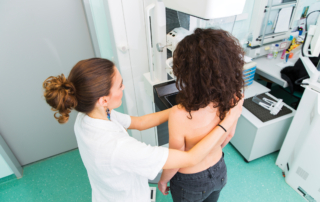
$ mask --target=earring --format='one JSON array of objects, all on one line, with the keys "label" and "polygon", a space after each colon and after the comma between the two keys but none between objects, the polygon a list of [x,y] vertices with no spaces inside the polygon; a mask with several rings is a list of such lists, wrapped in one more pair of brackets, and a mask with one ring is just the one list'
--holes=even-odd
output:
[{"label": "earring", "polygon": [[107,112],[108,119],[110,120],[110,111],[108,107],[106,112]]}]

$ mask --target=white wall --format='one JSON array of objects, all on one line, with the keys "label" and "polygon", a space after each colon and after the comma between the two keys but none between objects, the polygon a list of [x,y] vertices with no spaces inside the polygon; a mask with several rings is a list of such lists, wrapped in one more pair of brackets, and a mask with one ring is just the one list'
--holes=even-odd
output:
[{"label": "white wall", "polygon": [[[313,11],[316,10],[320,10],[320,1],[318,0],[300,0],[299,6],[298,6],[296,15],[295,16],[294,20],[293,27],[300,25],[299,24],[300,19],[303,12],[304,7],[309,6],[308,14]],[[308,28],[309,26],[309,25],[317,23],[316,22],[316,20],[320,13],[319,12],[317,13],[313,13],[308,19]]]},{"label": "white wall", "polygon": [[0,156],[0,179],[2,178],[10,175],[14,173],[13,172],[6,162],[5,161],[1,155]]},{"label": "white wall", "polygon": [[[108,28],[108,24],[105,11],[103,0],[89,0],[90,4],[93,21],[94,26],[99,46],[99,50],[101,55],[100,58],[105,58],[109,60],[114,60],[114,53],[112,48],[112,44],[111,40],[110,31]],[[116,109],[118,111],[124,113],[124,107],[122,104],[120,107]],[[125,102],[124,98],[122,102]],[[120,69],[118,68],[120,72],[121,73]]]},{"label": "white wall", "polygon": [[91,6],[91,10],[95,29],[99,45],[101,56],[102,58],[106,58],[107,59],[112,60],[114,53],[113,53],[111,40],[109,32],[108,27],[104,5],[103,0],[89,0]]},{"label": "white wall", "polygon": [[73,128],[76,112],[72,112],[69,122],[63,125],[59,124],[53,117],[53,113],[43,97],[42,83],[50,76],[56,76],[62,73],[68,75],[73,66],[80,60],[94,57],[94,53],[82,3],[80,0],[30,0],[26,1],[16,0],[0,1],[0,87],[0,133],[22,166],[78,147],[77,146]]}]

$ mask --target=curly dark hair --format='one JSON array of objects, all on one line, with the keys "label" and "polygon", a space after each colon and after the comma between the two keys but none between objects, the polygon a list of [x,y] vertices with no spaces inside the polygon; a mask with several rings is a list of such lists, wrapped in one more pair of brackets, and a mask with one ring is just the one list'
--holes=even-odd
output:
[{"label": "curly dark hair", "polygon": [[198,28],[190,35],[184,38],[177,46],[173,54],[173,73],[177,78],[176,85],[179,90],[177,97],[177,104],[181,104],[190,115],[189,119],[192,119],[191,112],[207,106],[212,102],[214,104],[214,108],[218,108],[218,116],[222,121],[228,111],[235,106],[242,97],[241,89],[244,89],[243,70],[244,62],[243,60],[244,52],[237,39],[228,32],[220,29],[202,29]]}]

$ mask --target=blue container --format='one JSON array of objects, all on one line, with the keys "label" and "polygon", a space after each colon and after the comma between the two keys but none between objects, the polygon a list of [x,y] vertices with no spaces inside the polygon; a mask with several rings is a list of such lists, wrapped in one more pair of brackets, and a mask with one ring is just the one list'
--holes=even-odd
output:
[{"label": "blue container", "polygon": [[248,86],[252,84],[253,82],[256,70],[256,63],[254,62],[249,62],[251,63],[246,63],[244,66],[243,74],[243,78],[245,82],[245,86]]}]

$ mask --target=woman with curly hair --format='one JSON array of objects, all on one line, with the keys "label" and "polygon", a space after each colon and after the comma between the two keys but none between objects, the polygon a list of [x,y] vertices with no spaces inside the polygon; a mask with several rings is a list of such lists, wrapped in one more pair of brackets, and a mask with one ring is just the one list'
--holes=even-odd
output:
[{"label": "woman with curly hair", "polygon": [[[186,37],[178,44],[173,56],[173,71],[176,78],[176,85],[179,90],[177,97],[177,106],[173,107],[169,115],[169,148],[185,151],[189,151],[201,140],[206,137],[207,133],[215,127],[220,126],[219,123],[226,116],[226,112],[233,108],[243,96],[242,91],[244,87],[244,81],[242,77],[243,66],[244,64],[243,57],[244,53],[237,39],[224,30],[206,29],[201,29],[197,28],[193,34]],[[177,169],[167,169],[163,171],[158,187],[163,194],[167,195],[169,190],[167,184],[170,180],[170,189],[172,196],[174,202],[187,201],[199,201],[210,202],[218,200],[220,192],[227,182],[227,171],[223,156],[222,148],[228,143],[233,136],[236,128],[236,123],[234,123],[226,138],[221,145],[215,146],[205,158],[201,162],[196,165],[189,167]]]}]

